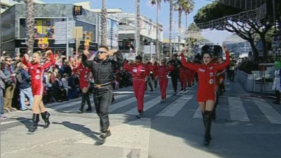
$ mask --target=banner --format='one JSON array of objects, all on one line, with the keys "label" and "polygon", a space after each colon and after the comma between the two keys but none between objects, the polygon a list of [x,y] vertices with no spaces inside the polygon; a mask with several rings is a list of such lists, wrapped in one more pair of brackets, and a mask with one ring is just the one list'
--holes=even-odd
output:
[{"label": "banner", "polygon": [[[54,19],[47,19],[35,18],[34,36],[35,39],[43,38],[54,39],[55,37],[55,28],[54,26],[55,22],[62,21],[64,20],[60,18]],[[20,21],[20,38],[27,38],[27,29],[26,25],[25,18],[21,18]]]}]

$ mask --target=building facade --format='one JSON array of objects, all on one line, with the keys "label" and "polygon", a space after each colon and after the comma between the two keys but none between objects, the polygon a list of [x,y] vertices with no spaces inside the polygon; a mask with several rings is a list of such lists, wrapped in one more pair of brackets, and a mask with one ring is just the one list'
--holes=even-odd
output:
[{"label": "building facade", "polygon": [[[119,22],[118,27],[118,46],[119,50],[123,53],[124,58],[131,60],[134,60],[136,55],[135,50],[136,43],[135,39],[136,27],[136,18],[135,14],[127,13],[115,13],[117,14],[112,14],[108,15],[108,17],[114,19]],[[143,16],[140,16],[140,51],[142,52],[142,56],[147,59],[152,58],[156,58],[156,54],[155,50],[156,46],[156,38],[157,40],[156,32],[157,24],[151,20]],[[163,26],[159,24],[159,32],[158,36],[159,42],[159,51],[162,57],[163,55],[162,45],[163,41]]]},{"label": "building facade", "polygon": [[[98,25],[99,23],[98,14],[82,8],[82,15],[75,16],[74,13],[75,6],[71,4],[34,4],[35,29],[34,27],[35,34],[34,39],[35,37],[34,49],[40,48],[38,46],[38,42],[43,38],[48,39],[49,47],[55,49],[66,50],[67,44],[62,42],[56,44],[56,40],[59,36],[63,36],[61,32],[54,32],[59,29],[54,26],[60,26],[62,31],[65,31],[65,38],[66,40],[68,35],[68,41],[69,51],[72,51],[72,54],[76,46],[75,41],[73,35],[73,28],[79,26],[83,28],[83,34],[81,39],[79,39],[80,43],[79,45],[83,47],[83,42],[86,40],[90,41],[90,45],[91,49],[97,49],[98,35]],[[27,37],[27,33],[25,21],[26,15],[26,4],[16,4],[11,7],[1,14],[2,42],[2,50],[11,51],[18,51],[24,50],[28,47],[25,42]],[[69,25],[57,25],[64,23]]]}]

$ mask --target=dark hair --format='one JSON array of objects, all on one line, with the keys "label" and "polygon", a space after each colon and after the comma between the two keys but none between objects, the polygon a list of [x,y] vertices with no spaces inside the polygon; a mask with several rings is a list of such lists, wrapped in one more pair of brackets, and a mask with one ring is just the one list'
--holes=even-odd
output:
[{"label": "dark hair", "polygon": [[142,58],[139,54],[138,57],[137,55],[135,59],[138,60],[142,61]]},{"label": "dark hair", "polygon": [[202,52],[201,60],[202,58],[203,60],[203,56],[206,54],[209,54],[212,59],[212,53],[208,52]]},{"label": "dark hair", "polygon": [[99,48],[103,48],[107,50],[108,52],[109,48],[107,46],[103,45],[102,45],[100,46],[99,47]]}]

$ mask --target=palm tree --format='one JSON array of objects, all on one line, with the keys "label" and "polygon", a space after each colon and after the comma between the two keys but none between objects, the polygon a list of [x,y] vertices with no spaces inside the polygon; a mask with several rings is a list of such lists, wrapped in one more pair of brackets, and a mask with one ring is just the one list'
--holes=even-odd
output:
[{"label": "palm tree", "polygon": [[135,41],[136,45],[135,49],[136,55],[140,55],[141,51],[140,53],[140,30],[141,32],[140,23],[140,19],[141,21],[140,16],[140,0],[136,0],[136,23],[137,27],[136,25],[137,28],[136,37]]},{"label": "palm tree", "polygon": [[151,0],[151,4],[153,5],[157,5],[156,21],[156,48],[155,46],[156,50],[155,48],[156,52],[156,57],[159,61],[160,57],[159,46],[159,24],[158,26],[159,20],[159,11],[161,7],[161,0]]},{"label": "palm tree", "polygon": [[169,20],[169,51],[170,57],[171,59],[173,55],[172,48],[172,31],[173,27],[172,29],[173,22],[172,19],[173,21],[173,6],[174,8],[173,4],[173,0],[169,0],[170,6],[169,13],[170,11]]},{"label": "palm tree", "polygon": [[34,29],[35,25],[34,14],[34,5],[33,0],[26,0],[26,10],[27,8],[26,17],[27,34],[27,52],[33,53],[34,37]]},{"label": "palm tree", "polygon": [[182,13],[185,12],[187,16],[194,8],[194,1],[192,0],[175,0],[174,7],[177,12],[178,10],[178,42],[179,46],[178,47],[178,51],[180,51],[181,35],[181,29],[182,17]]},{"label": "palm tree", "polygon": [[102,4],[101,17],[101,45],[105,45],[106,47],[107,43],[107,15],[106,4],[106,0],[102,0]]}]

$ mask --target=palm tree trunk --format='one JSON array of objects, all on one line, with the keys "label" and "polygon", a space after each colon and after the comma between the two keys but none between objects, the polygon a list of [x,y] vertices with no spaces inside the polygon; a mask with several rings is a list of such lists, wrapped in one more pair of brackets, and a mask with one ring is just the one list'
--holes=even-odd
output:
[{"label": "palm tree trunk", "polygon": [[106,4],[106,0],[102,0],[102,4],[101,19],[101,45],[105,45],[106,47],[107,43],[107,15]]},{"label": "palm tree trunk", "polygon": [[180,51],[181,41],[181,25],[182,11],[180,8],[179,10],[178,13],[179,11],[178,18],[179,18],[178,21],[178,45],[179,43],[178,49],[179,54],[181,50]]},{"label": "palm tree trunk", "polygon": [[159,5],[161,4],[157,4],[160,2],[158,0],[156,1],[157,5],[157,11],[156,15],[157,13],[156,18],[156,49],[155,47],[156,55],[156,60],[159,60],[160,59],[159,44],[159,24],[158,26],[159,20],[159,8],[160,10]]},{"label": "palm tree trunk", "polygon": [[185,47],[187,47],[187,38],[188,24],[188,13],[186,13],[185,27]]},{"label": "palm tree trunk", "polygon": [[169,20],[170,25],[169,28],[169,51],[170,57],[171,59],[173,55],[172,52],[173,54],[172,49],[172,27],[173,13],[173,0],[168,1],[170,2],[170,13],[169,17],[170,15]]},{"label": "palm tree trunk", "polygon": [[136,22],[137,26],[136,41],[136,46],[135,51],[136,49],[136,55],[140,55],[141,51],[140,53],[140,34],[141,30],[140,21],[141,20],[140,17],[140,0],[137,0],[136,3],[136,19],[137,17]]},{"label": "palm tree trunk", "polygon": [[29,53],[33,54],[34,38],[34,29],[35,25],[34,14],[34,5],[33,0],[28,0],[26,1],[26,5],[27,13],[26,18],[27,34],[27,50],[28,48],[27,52],[31,52]]}]

